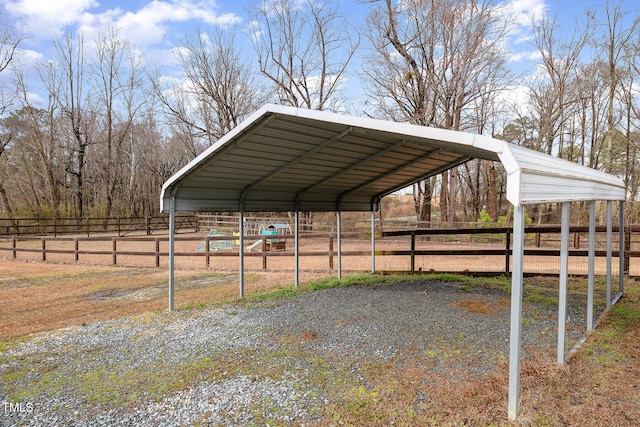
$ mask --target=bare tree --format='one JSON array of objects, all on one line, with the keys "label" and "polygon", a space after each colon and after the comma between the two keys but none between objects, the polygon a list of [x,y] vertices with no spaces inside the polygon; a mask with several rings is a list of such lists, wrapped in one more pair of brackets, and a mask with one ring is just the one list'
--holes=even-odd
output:
[{"label": "bare tree", "polygon": [[600,61],[595,62],[581,66],[578,70],[578,87],[579,93],[578,98],[580,102],[579,115],[579,125],[583,132],[581,139],[583,163],[595,169],[599,169],[601,164],[601,148],[599,145],[601,142],[600,135],[606,134],[607,111],[608,97],[601,89],[608,85],[608,66],[604,63]]},{"label": "bare tree", "polygon": [[[14,57],[16,50],[23,39],[23,35],[16,32],[14,28],[7,26],[0,20],[0,76],[6,76],[8,67],[14,62]],[[2,172],[3,153],[8,150],[12,140],[12,136],[10,132],[5,129],[0,129],[0,174]],[[7,94],[3,83],[0,87],[0,117],[5,115],[11,106],[13,98],[13,94]],[[13,217],[13,210],[6,190],[3,184],[6,180],[0,175],[0,196],[5,207],[10,217]]]},{"label": "bare tree", "polygon": [[[411,0],[394,5],[390,0],[383,0],[368,18],[369,38],[377,55],[369,58],[365,74],[370,82],[368,96],[378,113],[397,121],[407,121],[415,124],[459,130],[471,129],[475,124],[473,102],[488,93],[504,89],[509,74],[506,68],[506,54],[503,48],[510,21],[489,1],[474,1],[458,0],[436,1]],[[453,221],[455,214],[457,171],[453,170],[442,175],[440,205],[443,220]],[[428,180],[419,187],[423,203],[430,203],[432,188]],[[430,209],[421,209],[426,215],[430,220]]]},{"label": "bare tree", "polygon": [[250,113],[256,110],[267,98],[253,76],[249,64],[236,44],[233,32],[217,29],[212,33],[207,33],[197,30],[194,35],[186,37],[181,47],[173,49],[184,74],[184,80],[173,80],[167,85],[164,78],[158,74],[153,78],[156,94],[165,108],[174,128],[185,135],[187,145],[192,145],[195,156],[199,151],[197,141],[203,141],[205,147],[212,144],[236,126]]},{"label": "bare tree", "polygon": [[533,108],[537,113],[534,118],[538,124],[539,145],[537,149],[551,154],[555,143],[558,143],[558,152],[562,155],[564,147],[564,142],[562,130],[570,115],[567,110],[577,102],[575,87],[575,73],[583,50],[592,35],[591,16],[587,15],[585,25],[576,25],[569,41],[560,40],[557,35],[558,26],[556,18],[546,15],[537,23],[533,23],[534,35],[534,42],[542,58],[542,68],[545,72],[544,79],[535,86],[531,87],[530,97]]},{"label": "bare tree", "polygon": [[132,139],[132,130],[139,111],[147,102],[148,96],[144,91],[142,75],[143,61],[127,41],[123,40],[114,26],[107,26],[97,34],[95,56],[90,58],[90,76],[100,119],[100,132],[96,137],[96,152],[95,165],[100,167],[95,174],[105,198],[104,213],[107,217],[111,216],[115,206],[120,209],[120,214],[127,214],[130,207],[122,204],[128,199],[125,195],[128,184],[133,177],[131,172],[135,155],[135,143]]},{"label": "bare tree", "polygon": [[45,108],[39,108],[33,105],[24,75],[21,71],[16,71],[15,85],[17,89],[17,98],[20,108],[12,112],[6,121],[7,125],[11,130],[15,140],[17,158],[23,162],[21,173],[14,177],[17,188],[22,183],[30,183],[27,199],[38,201],[34,205],[33,213],[38,216],[42,216],[51,211],[55,217],[60,217],[64,188],[64,171],[60,148],[59,121],[57,117],[58,107],[54,98],[50,97]]},{"label": "bare tree", "polygon": [[319,110],[338,110],[342,108],[345,100],[338,95],[345,82],[347,68],[355,53],[359,43],[348,31],[348,24],[336,7],[324,2],[284,0],[264,1],[250,16],[256,32],[250,36],[258,56],[260,71],[272,82],[278,102],[282,104]]},{"label": "bare tree", "polygon": [[[171,145],[162,134],[156,122],[155,113],[152,106],[137,114],[138,119],[130,130],[130,175],[126,188],[122,189],[130,213],[137,216],[154,214],[159,211],[160,190],[163,183],[191,158],[172,152],[168,152],[167,147]],[[166,172],[165,164],[170,164],[171,168]]]},{"label": "bare tree", "polygon": [[608,100],[605,168],[608,172],[611,168],[611,162],[615,129],[618,123],[616,119],[617,115],[615,110],[617,93],[625,67],[622,65],[624,57],[632,49],[640,31],[640,18],[634,18],[629,26],[625,26],[624,16],[628,14],[622,10],[619,4],[613,5],[611,1],[607,0],[605,7],[606,22],[599,23],[600,28],[604,28],[604,35],[595,42],[596,46],[607,59],[609,76],[609,84],[607,90]]},{"label": "bare tree", "polygon": [[88,80],[85,58],[84,45],[84,39],[82,33],[73,34],[68,31],[63,37],[55,42],[57,58],[44,64],[40,69],[41,78],[50,98],[54,100],[60,109],[61,117],[64,121],[61,137],[62,149],[67,153],[66,164],[66,173],[74,179],[73,190],[76,198],[75,205],[76,218],[81,219],[84,214],[86,190],[85,185],[88,148],[93,144],[97,115],[95,104],[86,87]]},{"label": "bare tree", "polygon": [[6,165],[6,153],[3,157],[3,155],[10,147],[12,136],[10,132],[5,127],[4,123],[2,123],[3,132],[0,136],[0,196],[5,209],[10,217],[14,216],[13,208],[6,189],[4,183],[8,181],[8,173]]}]

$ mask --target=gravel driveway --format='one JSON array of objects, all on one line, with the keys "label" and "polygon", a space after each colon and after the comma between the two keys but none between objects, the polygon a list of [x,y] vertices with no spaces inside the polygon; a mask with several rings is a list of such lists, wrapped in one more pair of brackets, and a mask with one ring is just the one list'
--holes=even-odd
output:
[{"label": "gravel driveway", "polygon": [[[264,425],[271,421],[282,424],[309,425],[323,417],[323,407],[332,402],[328,378],[343,376],[356,383],[362,380],[360,367],[373,361],[401,364],[407,354],[430,354],[435,362],[426,368],[442,375],[452,375],[461,367],[478,375],[493,371],[498,361],[504,361],[508,354],[509,308],[507,296],[493,291],[465,293],[455,284],[414,281],[385,286],[337,288],[311,292],[283,300],[168,313],[158,313],[90,324],[38,335],[0,350],[0,395],[4,408],[0,410],[0,425],[151,426],[208,425]],[[554,309],[526,306],[523,324],[523,345],[554,349],[556,321]],[[577,341],[580,327],[569,329],[570,341]],[[452,349],[460,356],[455,358],[439,357]],[[485,308],[484,313],[473,308]]]}]

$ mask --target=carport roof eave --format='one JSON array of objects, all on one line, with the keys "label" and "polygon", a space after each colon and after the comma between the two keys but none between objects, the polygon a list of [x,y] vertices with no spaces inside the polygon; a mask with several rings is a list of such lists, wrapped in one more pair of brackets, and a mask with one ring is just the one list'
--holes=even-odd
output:
[{"label": "carport roof eave", "polygon": [[[299,128],[309,127],[320,133],[342,132],[346,129],[355,129],[361,138],[365,137],[388,145],[390,139],[410,141],[414,147],[424,147],[424,153],[435,148],[459,155],[451,164],[455,166],[463,158],[477,158],[500,161],[507,172],[507,198],[513,205],[542,202],[543,198],[538,193],[529,191],[528,195],[536,193],[535,198],[528,198],[522,186],[528,182],[526,178],[538,174],[555,174],[556,180],[551,180],[551,184],[579,182],[587,180],[597,182],[597,192],[590,194],[588,188],[569,200],[592,200],[596,195],[601,200],[623,200],[626,193],[622,181],[614,176],[486,136],[414,125],[285,106],[267,104],[252,115],[167,180],[162,187],[161,200],[161,211],[166,212],[170,209],[168,203],[172,194],[178,199],[189,194],[180,195],[180,187],[218,157],[232,151],[237,142],[241,142],[257,131],[261,134],[280,132],[292,123]],[[185,200],[176,204],[176,210],[214,210],[228,209],[230,204],[228,199],[218,207],[214,195],[203,199]],[[376,197],[387,194],[396,189],[395,184],[387,190],[371,192],[367,204],[356,204],[345,201],[344,205],[359,208],[354,210],[365,210],[374,203]],[[328,211],[337,210],[341,190],[336,190],[331,202],[310,204],[318,210]],[[549,192],[543,200],[553,200],[560,199],[553,185],[536,186],[537,191]],[[291,200],[281,208],[276,200],[269,209],[262,210],[283,211],[296,204]],[[260,158],[243,158],[249,170],[260,166]],[[420,176],[414,175],[415,181],[434,175],[429,169]],[[235,211],[241,208],[240,196],[235,202]],[[314,143],[311,138],[302,142],[309,144]],[[260,208],[269,207],[269,203],[262,203]],[[331,155],[340,156],[341,152],[335,151]],[[391,168],[385,172],[393,173],[395,169]],[[370,156],[367,161],[380,154]],[[246,188],[254,188],[249,183]]]},{"label": "carport roof eave", "polygon": [[507,173],[507,185],[506,196],[508,201],[514,205],[530,205],[544,203],[554,203],[578,201],[626,201],[627,191],[624,182],[618,177],[562,159],[509,143],[499,154],[500,160]]}]

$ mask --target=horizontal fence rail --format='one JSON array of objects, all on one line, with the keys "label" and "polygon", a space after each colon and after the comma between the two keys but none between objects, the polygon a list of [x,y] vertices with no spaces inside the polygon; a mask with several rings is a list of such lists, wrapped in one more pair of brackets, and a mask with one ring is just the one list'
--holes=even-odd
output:
[{"label": "horizontal fence rail", "polygon": [[[74,234],[88,236],[109,233],[121,236],[132,234],[140,234],[151,235],[159,231],[167,231],[169,227],[169,216],[161,216],[137,217],[81,218],[0,218],[0,236],[54,236]],[[176,215],[176,230],[199,232],[198,217],[193,214]]]},{"label": "horizontal fence rail", "polygon": [[[462,271],[472,273],[509,273],[511,269],[511,227],[491,228],[433,229],[375,231],[378,236],[375,243],[376,271]],[[168,236],[119,236],[79,236],[14,236],[0,237],[0,257],[48,262],[80,262],[94,264],[161,267],[168,264],[169,247]],[[175,258],[185,260],[183,268],[232,268],[236,266],[223,259],[239,257],[239,235],[181,235],[175,235]],[[262,235],[245,235],[244,257],[257,261],[252,268],[265,270],[269,268],[292,269],[290,260],[294,257],[294,234]],[[540,267],[532,267],[526,272],[541,273],[553,267],[560,255],[559,243],[560,227],[556,226],[525,227],[525,259],[539,259]],[[334,261],[338,254],[336,233],[300,233],[300,260],[307,258],[324,259],[318,268],[334,270]],[[346,263],[346,270],[369,270],[371,254],[370,234],[342,233],[343,246],[340,251],[343,258],[363,260],[351,267]],[[582,271],[580,265],[586,266],[588,227],[571,227],[572,247],[569,251],[570,263],[576,267],[576,271]],[[640,243],[633,240],[640,226],[630,226],[625,231],[624,269],[632,275],[640,275],[640,263],[636,266],[633,261],[640,257]],[[606,228],[598,225],[596,257],[602,260],[606,257],[605,238]],[[619,258],[619,244],[614,241],[612,256]],[[618,235],[618,228],[613,226],[614,240]],[[390,260],[382,264],[377,260]]]},{"label": "horizontal fence rail", "polygon": [[[508,227],[498,227],[494,228],[437,229],[402,230],[382,232],[382,236],[387,237],[410,236],[411,250],[405,250],[381,253],[385,255],[401,255],[410,257],[410,271],[415,271],[415,258],[419,256],[433,256],[438,255],[461,256],[504,256],[504,273],[510,273],[512,252],[511,243],[512,228]],[[488,235],[492,236],[503,235],[504,249],[461,249],[445,250],[441,249],[423,250],[416,249],[416,239],[421,237],[427,239],[431,236],[446,236],[449,235],[458,235],[475,236]],[[524,256],[535,257],[560,257],[560,251],[559,247],[561,228],[557,226],[530,226],[525,228],[525,243]],[[573,234],[572,244],[574,249],[568,251],[570,259],[585,258],[589,256],[588,250],[579,248],[588,242],[589,226],[573,226],[568,233]],[[628,274],[630,266],[630,257],[640,257],[640,251],[631,251],[631,242],[632,230],[636,232],[640,230],[639,226],[633,226],[625,229],[624,269]],[[620,258],[619,242],[615,242],[613,246],[612,257]],[[607,256],[607,250],[595,250],[595,258],[603,258]],[[606,226],[596,226],[596,235],[606,233]],[[612,233],[618,236],[619,227],[612,227]],[[604,247],[604,239],[599,245]],[[469,239],[473,242],[473,236]],[[544,239],[542,235],[547,235]]]}]

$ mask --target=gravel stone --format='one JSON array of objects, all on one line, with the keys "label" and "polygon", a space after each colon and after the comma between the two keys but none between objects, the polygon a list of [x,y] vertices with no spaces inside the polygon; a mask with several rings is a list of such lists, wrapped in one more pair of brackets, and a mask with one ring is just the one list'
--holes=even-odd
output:
[{"label": "gravel stone", "polygon": [[[508,357],[510,307],[495,310],[490,315],[474,313],[459,306],[459,302],[478,301],[497,308],[506,295],[492,291],[464,293],[454,284],[416,281],[373,287],[356,286],[311,292],[280,301],[271,301],[245,306],[229,306],[172,313],[151,314],[99,322],[37,335],[0,353],[0,373],[5,379],[11,372],[27,372],[16,376],[15,384],[0,384],[0,425],[125,426],[179,426],[196,424],[229,426],[250,425],[265,419],[295,425],[310,424],[332,398],[315,389],[310,379],[310,364],[306,357],[336,357],[348,364],[357,379],[360,364],[373,360],[400,361],[406,353],[461,347],[470,358],[460,366],[450,367],[448,359],[435,356],[434,371],[445,375],[455,367],[480,375],[494,370],[496,361]],[[222,355],[229,360],[251,352],[262,354],[281,352],[286,337],[297,345],[298,353],[271,366],[278,374],[252,375],[223,373],[219,380],[192,384],[179,391],[156,396],[140,396],[130,404],[117,406],[88,400],[67,379],[101,370],[116,378],[125,378],[134,369],[152,371],[159,365],[182,367]],[[555,309],[525,305],[522,334],[524,348],[555,349],[557,321]],[[39,390],[25,402],[8,402],[9,389],[16,385],[28,388],[31,383],[42,383],[43,376],[58,388]],[[584,332],[577,313],[570,313],[571,325],[568,329],[569,346],[578,341]],[[8,407],[17,403],[24,404],[24,408]]]}]

